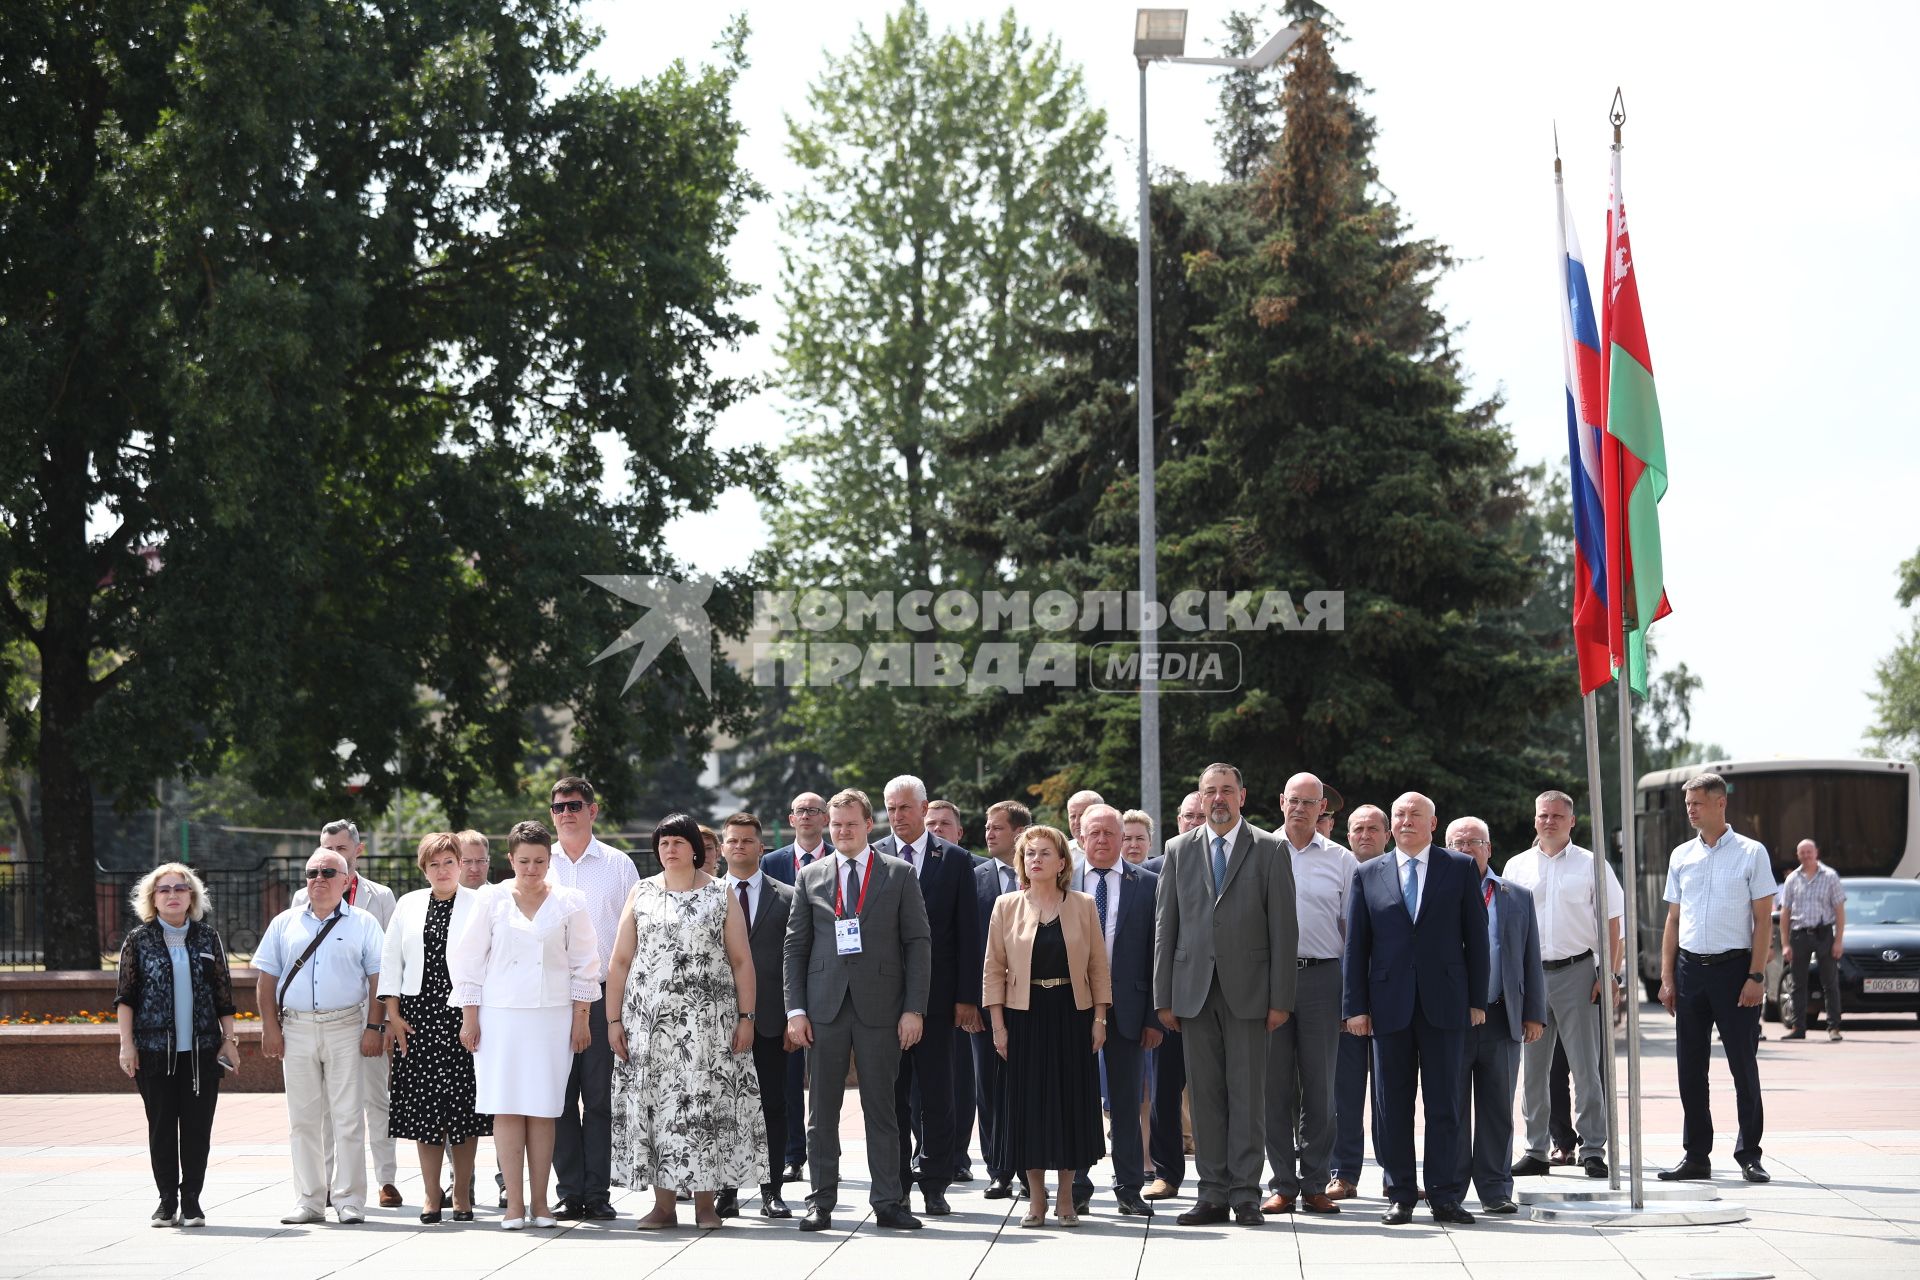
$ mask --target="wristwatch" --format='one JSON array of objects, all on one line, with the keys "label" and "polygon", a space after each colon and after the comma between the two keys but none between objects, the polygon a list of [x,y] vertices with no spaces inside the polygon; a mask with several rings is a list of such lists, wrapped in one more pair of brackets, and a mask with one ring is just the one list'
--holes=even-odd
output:
[{"label": "wristwatch", "polygon": [[368,1022],[365,1029],[370,1032],[384,1032],[386,1026],[386,1022]]},{"label": "wristwatch", "polygon": [[755,1012],[749,1011],[743,1011],[738,1014],[739,1019],[751,1022],[756,1021],[757,1016]]},{"label": "wristwatch", "polygon": [[1749,972],[1747,975],[1747,980],[1755,983],[1764,985],[1765,976],[1763,972]]}]

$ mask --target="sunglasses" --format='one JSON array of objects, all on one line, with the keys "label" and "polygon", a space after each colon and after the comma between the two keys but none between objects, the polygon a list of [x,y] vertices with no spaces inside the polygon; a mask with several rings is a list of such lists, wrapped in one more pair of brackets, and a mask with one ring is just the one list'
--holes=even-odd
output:
[{"label": "sunglasses", "polygon": [[308,869],[304,874],[307,880],[319,879],[330,880],[345,874],[338,869],[329,867],[329,868]]},{"label": "sunglasses", "polygon": [[550,804],[550,812],[555,815],[564,814],[575,814],[581,812],[587,806],[587,802],[578,799],[555,801]]},{"label": "sunglasses", "polygon": [[186,884],[169,884],[165,885],[157,885],[153,888],[155,893],[186,893],[191,891],[191,887]]}]

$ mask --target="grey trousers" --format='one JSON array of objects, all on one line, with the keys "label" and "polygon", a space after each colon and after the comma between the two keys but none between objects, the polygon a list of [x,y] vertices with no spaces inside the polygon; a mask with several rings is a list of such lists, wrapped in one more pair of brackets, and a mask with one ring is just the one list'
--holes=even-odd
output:
[{"label": "grey trousers", "polygon": [[1601,1006],[1592,1002],[1592,990],[1599,970],[1591,956],[1562,968],[1544,971],[1548,1011],[1545,1034],[1522,1049],[1525,1068],[1523,1112],[1527,1129],[1527,1154],[1538,1159],[1547,1158],[1550,1122],[1549,1085],[1555,1042],[1564,1039],[1572,1077],[1580,1159],[1604,1158],[1607,1133],[1606,1106],[1601,1064],[1602,1044]]},{"label": "grey trousers", "polygon": [[1190,1093],[1199,1201],[1226,1207],[1258,1202],[1264,1154],[1267,1040],[1265,1017],[1242,1019],[1231,1014],[1215,980],[1198,1016],[1181,1020]]},{"label": "grey trousers", "polygon": [[1341,964],[1334,960],[1298,970],[1296,1006],[1288,1022],[1269,1034],[1266,1080],[1266,1157],[1272,1168],[1269,1189],[1291,1196],[1324,1193],[1329,1179],[1335,1133],[1335,1079],[1341,1030],[1340,1009],[1342,993]]},{"label": "grey trousers", "polygon": [[864,1120],[870,1173],[870,1203],[877,1206],[904,1202],[895,1093],[901,1058],[898,1026],[871,1027],[857,1021],[849,999],[832,1022],[813,1022],[814,1044],[809,1057],[808,1168],[811,1178],[810,1206],[830,1210],[836,1206],[840,1169],[840,1116],[850,1062],[857,1058],[859,1095]]},{"label": "grey trousers", "polygon": [[1792,1026],[1804,1032],[1807,1028],[1807,1009],[1810,992],[1810,960],[1816,956],[1819,961],[1819,974],[1823,991],[1825,1022],[1828,1029],[1840,1026],[1842,1012],[1838,962],[1830,956],[1835,926],[1830,923],[1803,929],[1795,928],[1790,932],[1794,955],[1791,964],[1794,986],[1790,1013]]},{"label": "grey trousers", "polygon": [[1458,1180],[1463,1188],[1470,1179],[1482,1205],[1512,1199],[1513,1181],[1511,1173],[1513,1126],[1513,1101],[1519,1074],[1522,1044],[1512,1038],[1504,1000],[1488,1010],[1485,1023],[1468,1029],[1466,1058],[1462,1075],[1461,1129],[1458,1146],[1460,1163]]}]

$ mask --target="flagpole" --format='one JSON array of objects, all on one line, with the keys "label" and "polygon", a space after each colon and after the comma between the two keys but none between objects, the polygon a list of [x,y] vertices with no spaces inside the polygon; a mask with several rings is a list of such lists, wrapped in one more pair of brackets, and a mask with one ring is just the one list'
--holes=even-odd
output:
[{"label": "flagpole", "polygon": [[[1634,723],[1629,665],[1618,672],[1620,777],[1625,968],[1630,975],[1638,975],[1638,919],[1639,875],[1637,870],[1632,736]],[[1639,1000],[1628,1000],[1628,1143],[1631,1155],[1629,1183],[1631,1207],[1635,1210],[1644,1209]],[[1612,163],[1613,171],[1613,197],[1617,208],[1622,202],[1620,177],[1624,108],[1617,90],[1610,118],[1613,125]],[[1631,637],[1636,621],[1633,602],[1624,588],[1621,595],[1622,657],[1630,661]],[[1626,566],[1628,529],[1624,520],[1620,521],[1617,544],[1609,549]],[[1626,512],[1625,493],[1619,494],[1619,511]],[[1626,582],[1624,570],[1619,579]]]},{"label": "flagpole", "polygon": [[[1604,1038],[1603,1075],[1607,1110],[1610,1190],[1619,1191],[1622,1159],[1617,1101],[1616,1042],[1613,1017],[1609,918],[1608,913],[1606,830],[1604,819],[1596,693],[1588,692],[1583,697],[1587,747],[1587,758],[1594,871],[1594,895],[1596,931],[1596,950],[1601,976],[1601,1016]],[[1628,970],[1629,983],[1635,976]],[[1629,811],[1623,799],[1623,812]]]}]

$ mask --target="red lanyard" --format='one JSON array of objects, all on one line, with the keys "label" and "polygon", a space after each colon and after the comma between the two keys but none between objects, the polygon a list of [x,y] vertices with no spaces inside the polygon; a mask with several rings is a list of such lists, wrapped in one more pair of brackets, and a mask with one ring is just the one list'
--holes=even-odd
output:
[{"label": "red lanyard", "polygon": [[[844,918],[843,881],[836,871],[835,918]],[[869,874],[862,882],[860,893],[856,905],[855,916],[860,916],[864,909],[864,901],[871,883],[872,877],[870,863]],[[858,863],[857,858],[850,860],[850,867],[857,870]]]},{"label": "red lanyard", "polygon": [[351,905],[355,905],[354,901],[359,881],[356,875],[351,881],[346,896],[346,901]]}]

